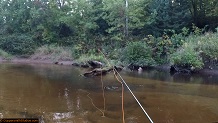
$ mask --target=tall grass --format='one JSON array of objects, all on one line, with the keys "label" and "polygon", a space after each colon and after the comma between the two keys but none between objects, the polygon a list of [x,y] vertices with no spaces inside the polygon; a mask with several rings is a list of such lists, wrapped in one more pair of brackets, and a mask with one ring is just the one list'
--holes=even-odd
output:
[{"label": "tall grass", "polygon": [[60,60],[73,60],[72,56],[72,52],[69,47],[62,47],[54,45],[45,45],[43,46],[38,48],[32,56],[31,58],[37,60],[51,60],[55,61]]}]

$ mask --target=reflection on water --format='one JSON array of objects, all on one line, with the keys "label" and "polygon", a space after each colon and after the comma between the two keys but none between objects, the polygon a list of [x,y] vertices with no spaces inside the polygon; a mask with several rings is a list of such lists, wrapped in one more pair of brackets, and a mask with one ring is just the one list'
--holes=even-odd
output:
[{"label": "reflection on water", "polygon": [[[85,70],[68,66],[46,65],[40,65],[4,64],[0,64],[0,118],[20,118],[24,117],[33,118],[40,118],[41,122],[51,123],[55,122],[64,123],[68,122],[73,123],[122,123],[121,100],[121,87],[119,83],[115,81],[114,77],[111,73],[103,77],[105,98],[105,117],[102,117],[102,113],[97,108],[104,111],[104,100],[102,94],[101,82],[99,77],[90,78],[86,78],[79,76]],[[167,72],[163,72],[154,70],[150,70],[141,73],[133,72],[122,72],[122,75],[141,103],[155,123],[207,123],[218,122],[218,80],[217,76],[179,75],[170,76]],[[125,105],[125,117],[126,123],[149,123],[146,117],[129,92],[125,88],[125,97],[124,101]]]}]

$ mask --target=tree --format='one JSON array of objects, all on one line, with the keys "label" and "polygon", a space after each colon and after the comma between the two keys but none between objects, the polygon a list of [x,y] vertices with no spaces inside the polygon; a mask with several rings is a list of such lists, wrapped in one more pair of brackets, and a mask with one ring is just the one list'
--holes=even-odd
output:
[{"label": "tree", "polygon": [[[144,25],[150,21],[150,14],[148,14],[147,8],[150,2],[150,0],[129,0],[128,2],[128,6],[126,6],[126,1],[120,0],[113,0],[113,2],[109,1],[105,1],[104,5],[105,15],[104,13],[104,18],[107,22],[109,24],[110,28],[108,28],[107,32],[112,35],[112,40],[120,40],[118,41],[124,40],[126,35],[135,36],[140,35],[141,32],[140,31],[144,26]],[[128,32],[127,29],[126,29],[128,26]]]},{"label": "tree", "polygon": [[128,21],[129,33],[131,36],[135,36],[144,35],[145,31],[144,29],[143,31],[144,26],[151,23],[152,19],[152,15],[150,14],[148,9],[151,2],[151,0],[129,0],[128,13]]},{"label": "tree", "polygon": [[69,11],[71,11],[71,9],[69,6],[69,1],[67,0],[62,1],[60,0],[55,1],[53,0],[45,0],[43,1],[36,1],[31,9],[31,20],[30,20],[33,36],[34,34],[34,39],[41,41],[41,44],[52,43],[56,43],[60,45],[66,45],[67,42],[64,42],[61,38],[69,37],[69,36],[73,35],[73,29],[70,20],[71,20],[71,16],[68,15]]},{"label": "tree", "polygon": [[30,14],[31,0],[22,0],[16,1],[2,0],[1,3],[1,24],[5,29],[6,33],[13,33],[18,32],[25,33],[30,31],[30,29],[28,21],[30,18]]},{"label": "tree", "polygon": [[189,2],[186,0],[154,0],[150,6],[150,11],[156,16],[154,16],[155,18],[153,22],[149,27],[149,28],[153,29],[152,34],[156,36],[160,36],[165,32],[172,32],[170,31],[180,32],[182,28],[188,26],[191,22],[191,14],[189,11]]},{"label": "tree", "polygon": [[192,15],[193,22],[197,27],[204,28],[207,24],[211,30],[214,30],[218,25],[218,21],[217,23],[218,17],[218,1],[216,0],[190,0],[190,11]]},{"label": "tree", "polygon": [[109,25],[111,27],[106,30],[111,36],[112,41],[113,40],[122,41],[124,38],[124,32],[125,28],[124,28],[125,23],[124,18],[125,20],[125,5],[123,1],[124,0],[115,0],[109,1],[105,0],[104,3],[104,14],[103,18]]},{"label": "tree", "polygon": [[104,5],[103,0],[89,0],[93,3],[92,10],[92,14],[94,18],[95,23],[97,24],[97,28],[93,31],[92,31],[94,35],[101,35],[105,36],[108,35],[107,31],[106,31],[109,27],[108,23],[106,21],[103,16],[105,11],[103,7],[104,7]]}]

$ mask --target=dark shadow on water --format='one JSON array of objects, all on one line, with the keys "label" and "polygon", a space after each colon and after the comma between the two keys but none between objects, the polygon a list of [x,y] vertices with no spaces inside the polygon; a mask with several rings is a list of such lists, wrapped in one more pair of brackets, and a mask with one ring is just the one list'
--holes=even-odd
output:
[{"label": "dark shadow on water", "polygon": [[138,71],[125,72],[121,72],[125,75],[140,78],[144,78],[148,79],[157,80],[165,82],[170,82],[185,83],[202,84],[218,84],[218,76],[216,75],[201,74],[199,73],[188,74],[182,73],[171,75],[169,71],[159,70],[151,69],[147,69],[140,73],[136,72]]}]

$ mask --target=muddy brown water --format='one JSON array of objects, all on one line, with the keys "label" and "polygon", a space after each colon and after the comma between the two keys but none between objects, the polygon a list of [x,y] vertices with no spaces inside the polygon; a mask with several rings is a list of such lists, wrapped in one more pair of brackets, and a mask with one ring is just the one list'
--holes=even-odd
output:
[{"label": "muddy brown water", "polygon": [[[22,64],[0,64],[0,118],[39,118],[41,122],[50,123],[122,123],[121,98],[121,87],[112,74],[108,74],[102,78],[103,82],[105,102],[104,101],[101,79],[100,77],[86,78],[78,76],[86,70],[68,66],[30,64],[26,65]],[[149,70],[142,73],[132,72],[121,72],[121,74],[154,122],[155,123],[213,123],[218,122],[218,80],[217,76],[210,76],[198,75],[194,76],[184,75],[177,75],[171,76],[166,72],[162,72],[154,70]],[[126,123],[149,123],[147,118],[126,88],[124,89],[124,96],[125,119]],[[105,117],[102,117],[102,112],[104,112]]]}]

